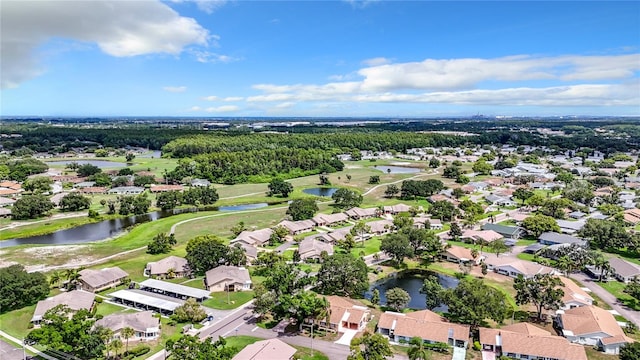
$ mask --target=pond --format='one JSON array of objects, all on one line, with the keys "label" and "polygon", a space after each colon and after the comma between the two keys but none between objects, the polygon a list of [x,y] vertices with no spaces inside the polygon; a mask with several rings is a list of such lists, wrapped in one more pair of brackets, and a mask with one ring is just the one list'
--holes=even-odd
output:
[{"label": "pond", "polygon": [[[386,304],[386,299],[385,292],[390,289],[397,287],[401,288],[408,292],[411,298],[408,308],[415,309],[426,309],[426,295],[420,292],[426,275],[431,274],[437,276],[440,284],[445,288],[451,288],[456,287],[459,281],[455,278],[450,276],[425,271],[415,272],[406,271],[398,273],[394,276],[390,276],[384,279],[376,281],[370,288],[370,290],[365,294],[365,298],[371,299],[373,289],[378,289],[380,296],[380,304]],[[447,307],[443,305],[434,309],[434,311],[447,312]]]},{"label": "pond", "polygon": [[256,203],[254,204],[249,204],[230,206],[211,206],[198,209],[194,208],[180,209],[176,209],[172,211],[156,211],[141,215],[132,216],[124,218],[112,219],[61,230],[50,234],[0,241],[0,248],[29,244],[48,245],[76,244],[81,243],[104,240],[117,236],[123,231],[134,225],[149,222],[179,214],[184,213],[200,211],[237,211],[257,209],[266,207],[270,204],[264,203]]},{"label": "pond", "polygon": [[317,188],[312,188],[304,189],[303,192],[307,194],[318,196],[327,197],[331,197],[338,189],[339,188],[327,187],[315,187]]},{"label": "pond", "polygon": [[419,168],[406,167],[398,166],[377,166],[373,168],[375,169],[385,173],[396,174],[401,174],[418,173],[422,170]]},{"label": "pond", "polygon": [[119,168],[127,166],[126,163],[110,161],[102,160],[65,160],[63,161],[50,161],[45,164],[52,166],[60,165],[65,166],[71,163],[77,163],[80,165],[90,164],[98,167],[102,169],[109,168]]}]

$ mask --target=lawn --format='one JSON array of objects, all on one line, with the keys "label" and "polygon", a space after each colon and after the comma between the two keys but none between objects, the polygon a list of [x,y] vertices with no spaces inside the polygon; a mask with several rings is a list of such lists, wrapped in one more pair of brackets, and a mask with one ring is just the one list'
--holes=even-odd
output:
[{"label": "lawn", "polygon": [[623,292],[626,284],[616,281],[605,282],[599,283],[600,286],[613,295],[621,302],[625,305],[634,310],[640,311],[640,302],[634,298],[630,295]]},{"label": "lawn", "polygon": [[207,307],[223,310],[227,310],[234,309],[244,304],[253,299],[254,295],[254,291],[239,291],[235,292],[217,292],[211,293],[211,298],[205,300],[202,304]]},{"label": "lawn", "polygon": [[24,308],[5,313],[0,315],[0,330],[1,330],[19,339],[25,338],[31,330],[29,327],[30,321],[37,305],[32,305]]},{"label": "lawn", "polygon": [[523,260],[531,261],[534,262],[534,258],[535,256],[534,254],[524,253],[519,253],[518,255],[517,253],[517,258]]},{"label": "lawn", "polygon": [[125,308],[117,305],[105,302],[101,303],[97,305],[96,315],[100,315],[105,316],[113,314],[119,312],[129,310]]},{"label": "lawn", "polygon": [[360,257],[363,251],[365,256],[373,254],[379,252],[381,243],[381,237],[374,237],[369,239],[364,242],[364,247],[362,247],[362,242],[358,241],[356,242],[356,246],[351,250],[351,254],[356,258]]}]

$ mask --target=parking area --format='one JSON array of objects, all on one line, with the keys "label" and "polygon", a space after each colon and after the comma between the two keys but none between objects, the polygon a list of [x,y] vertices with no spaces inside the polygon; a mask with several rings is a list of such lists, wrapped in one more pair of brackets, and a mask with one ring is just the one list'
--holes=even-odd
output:
[{"label": "parking area", "polygon": [[23,360],[23,349],[18,347],[14,347],[14,346],[0,339],[0,359],[5,360]]}]

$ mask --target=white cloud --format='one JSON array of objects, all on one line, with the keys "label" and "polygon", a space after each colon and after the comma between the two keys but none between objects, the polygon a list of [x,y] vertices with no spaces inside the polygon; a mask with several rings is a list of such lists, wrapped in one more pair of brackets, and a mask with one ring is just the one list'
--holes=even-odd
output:
[{"label": "white cloud", "polygon": [[254,84],[252,88],[263,93],[245,98],[250,103],[338,102],[343,103],[420,103],[525,106],[640,106],[640,82],[636,73],[640,68],[640,54],[625,55],[537,57],[529,56],[516,56],[491,59],[458,59],[442,60],[428,59],[421,62],[390,64],[360,68],[361,79],[357,81],[334,81],[324,84],[292,84],[288,85]]},{"label": "white cloud", "polygon": [[185,92],[187,89],[187,87],[185,86],[166,86],[162,89],[168,92],[179,93]]},{"label": "white cloud", "polygon": [[198,106],[192,106],[192,107],[188,109],[188,111],[193,112],[203,111],[202,110],[202,108]]},{"label": "white cloud", "polygon": [[214,107],[209,107],[205,109],[206,112],[213,113],[217,113],[234,112],[239,110],[240,109],[238,106],[232,105],[222,105],[224,106]]},{"label": "white cloud", "polygon": [[27,0],[23,1],[4,1],[0,2],[2,27],[1,40],[2,88],[16,87],[22,82],[43,73],[43,68],[38,62],[36,51],[38,46],[54,38],[60,38],[95,44],[106,54],[117,57],[126,57],[156,53],[179,54],[188,45],[207,46],[211,37],[208,31],[191,18],[181,16],[164,3],[155,0],[139,1],[96,0],[90,1],[66,1],[60,0],[44,1]]},{"label": "white cloud", "polygon": [[294,102],[285,102],[275,105],[275,108],[281,109],[285,109],[290,108],[296,105]]},{"label": "white cloud", "polygon": [[195,0],[197,7],[201,10],[209,14],[213,13],[215,11],[226,4],[228,2],[225,0]]},{"label": "white cloud", "polygon": [[241,97],[226,97],[221,101],[230,102],[236,102],[241,101],[245,98]]},{"label": "white cloud", "polygon": [[213,95],[211,96],[203,97],[202,100],[211,101],[218,101],[221,99],[217,96],[213,96]]},{"label": "white cloud", "polygon": [[240,60],[239,58],[235,58],[231,56],[220,54],[213,52],[208,51],[199,49],[193,49],[189,51],[192,53],[198,62],[205,63],[227,63]]},{"label": "white cloud", "polygon": [[362,63],[368,66],[378,66],[387,64],[391,63],[391,60],[383,57],[378,57],[374,58],[368,59],[362,61]]}]

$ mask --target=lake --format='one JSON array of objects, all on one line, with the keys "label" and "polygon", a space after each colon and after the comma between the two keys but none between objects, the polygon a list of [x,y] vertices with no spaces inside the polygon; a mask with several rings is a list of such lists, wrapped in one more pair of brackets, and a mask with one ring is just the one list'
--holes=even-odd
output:
[{"label": "lake", "polygon": [[406,167],[398,166],[377,166],[373,168],[375,169],[385,173],[396,174],[418,173],[422,170],[419,168]]},{"label": "lake", "polygon": [[130,227],[134,225],[149,222],[179,214],[184,213],[200,211],[237,211],[257,209],[267,207],[268,203],[256,203],[231,206],[211,206],[198,209],[194,208],[180,209],[176,209],[172,211],[159,211],[151,212],[146,214],[102,221],[61,230],[53,233],[25,238],[12,239],[0,241],[0,248],[30,244],[47,245],[77,244],[108,239],[116,236]]},{"label": "lake", "polygon": [[109,168],[119,168],[127,166],[127,163],[109,161],[103,160],[65,160],[63,161],[54,161],[44,162],[48,165],[53,166],[60,165],[65,166],[69,164],[74,162],[80,165],[90,164],[98,167],[102,169]]},{"label": "lake", "polygon": [[[450,276],[425,271],[418,273],[408,271],[399,273],[395,276],[390,276],[384,279],[379,280],[372,284],[369,291],[365,294],[365,298],[370,299],[372,294],[373,289],[378,289],[380,294],[380,304],[386,304],[386,299],[385,292],[390,289],[397,287],[401,288],[408,292],[411,298],[408,308],[415,309],[426,309],[426,294],[420,293],[424,280],[426,274],[432,274],[437,276],[440,284],[445,288],[451,288],[456,287],[459,281],[455,278]],[[434,309],[434,311],[439,311],[446,312],[447,306],[441,306]]]},{"label": "lake", "polygon": [[317,188],[312,188],[304,189],[303,192],[310,195],[326,197],[331,197],[338,189],[339,188],[327,187],[315,187]]}]

